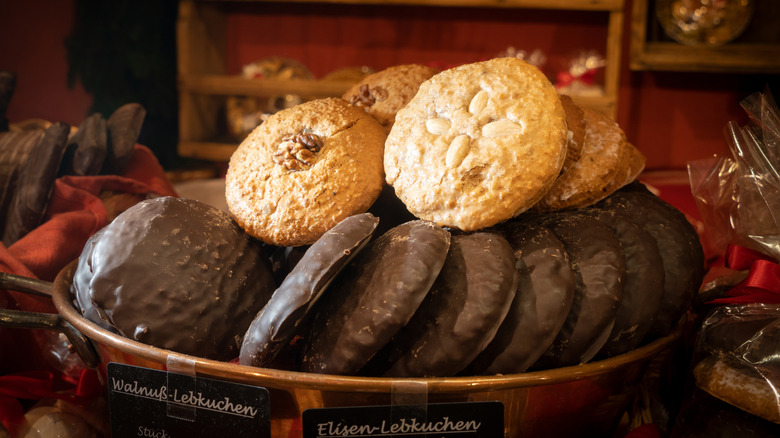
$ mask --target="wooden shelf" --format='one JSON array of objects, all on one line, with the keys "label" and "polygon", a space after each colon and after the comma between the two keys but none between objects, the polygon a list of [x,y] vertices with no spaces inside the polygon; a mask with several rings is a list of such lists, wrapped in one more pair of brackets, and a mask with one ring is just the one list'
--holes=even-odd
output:
[{"label": "wooden shelf", "polygon": [[[738,38],[732,43],[716,47],[689,46],[664,40],[654,12],[654,2],[650,0],[633,0],[629,67],[634,70],[746,73],[780,73],[780,44],[773,42],[751,41],[742,41]],[[761,16],[762,21],[773,22]],[[777,9],[772,9],[771,13],[776,14]],[[771,6],[768,1],[761,4]],[[761,14],[758,8],[755,13]]]},{"label": "wooden shelf", "polygon": [[[257,6],[257,13],[261,15],[274,0],[252,1],[230,1],[180,0],[177,27],[179,108],[179,139],[178,152],[180,156],[220,162],[228,161],[239,142],[224,140],[225,134],[220,134],[225,100],[231,96],[246,96],[264,98],[285,94],[296,94],[305,100],[341,95],[351,86],[350,82],[324,80],[295,80],[245,79],[239,76],[227,74],[227,20],[232,6],[240,4],[242,8]],[[578,11],[599,11],[606,14],[607,24],[604,52],[606,63],[603,73],[604,95],[599,97],[571,96],[580,104],[594,108],[612,117],[616,117],[625,0],[370,0],[289,0],[285,3],[310,3],[352,5],[400,5],[416,7],[468,7],[491,8],[551,9]]]},{"label": "wooden shelf", "polygon": [[479,7],[502,8],[545,9],[594,11],[622,11],[624,6],[624,0],[261,0],[266,2],[307,3],[327,3],[364,5],[369,4],[382,5],[403,5],[449,7]]},{"label": "wooden shelf", "polygon": [[349,89],[353,84],[352,82],[321,80],[284,80],[266,79],[262,80],[246,79],[236,76],[216,75],[184,76],[179,83],[179,88],[183,92],[218,95],[240,95],[260,97],[268,97],[279,94],[280,89],[289,94],[295,94],[312,98],[320,98],[341,95]]}]

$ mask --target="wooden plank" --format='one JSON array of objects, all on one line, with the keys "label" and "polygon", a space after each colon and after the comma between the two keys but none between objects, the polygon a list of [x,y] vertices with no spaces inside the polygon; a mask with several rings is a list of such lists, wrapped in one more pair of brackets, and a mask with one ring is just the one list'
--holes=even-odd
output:
[{"label": "wooden plank", "polygon": [[238,95],[266,97],[282,94],[296,94],[316,98],[336,96],[340,96],[352,86],[353,82],[323,80],[286,80],[264,79],[246,79],[240,76],[218,75],[193,75],[186,77],[180,78],[179,86],[181,90],[196,93],[220,95]]},{"label": "wooden plank", "polygon": [[266,2],[287,2],[310,3],[314,2],[327,3],[365,5],[376,4],[386,5],[390,4],[403,5],[445,7],[467,7],[502,8],[550,9],[593,11],[614,11],[623,10],[625,0],[260,0]]},{"label": "wooden plank", "polygon": [[605,93],[613,102],[609,112],[604,112],[614,120],[617,116],[616,111],[617,107],[616,103],[619,90],[619,81],[621,66],[621,56],[623,44],[622,42],[624,15],[623,11],[614,11],[609,13],[610,17],[609,19],[606,46],[606,63],[604,75],[604,85]]},{"label": "wooden plank", "polygon": [[224,74],[226,70],[226,13],[220,5],[212,3],[195,2],[191,0],[182,0],[179,4],[179,13],[177,21],[177,61],[178,73],[179,77],[194,74]]},{"label": "wooden plank", "polygon": [[178,152],[180,156],[218,162],[228,162],[233,153],[239,144],[201,141],[180,141],[178,147]]},{"label": "wooden plank", "polygon": [[629,67],[634,70],[747,73],[780,73],[780,45],[765,43],[732,43],[717,47],[689,46],[673,42],[651,41],[648,31],[649,4],[647,0],[634,0],[631,26]]},{"label": "wooden plank", "polygon": [[642,54],[632,59],[631,68],[637,70],[654,70],[700,72],[764,73],[780,73],[780,46],[767,44],[731,44],[726,46],[710,48],[706,47],[691,47],[673,43],[666,43],[646,42]]}]

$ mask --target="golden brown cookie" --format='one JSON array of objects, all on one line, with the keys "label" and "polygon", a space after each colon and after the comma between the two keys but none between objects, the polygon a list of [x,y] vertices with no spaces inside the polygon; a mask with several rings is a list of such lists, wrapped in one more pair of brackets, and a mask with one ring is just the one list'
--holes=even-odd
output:
[{"label": "golden brown cookie", "polygon": [[565,173],[581,156],[586,131],[584,115],[582,108],[578,105],[567,95],[560,95],[561,102],[565,111],[566,117],[566,122],[568,131],[567,142],[567,151],[561,174]]},{"label": "golden brown cookie", "polygon": [[394,122],[397,111],[404,107],[414,97],[421,83],[433,76],[436,72],[433,68],[416,64],[406,64],[391,67],[369,75],[364,78],[349,89],[342,97],[349,102],[361,107],[368,113],[373,116],[389,131]]},{"label": "golden brown cookie", "polygon": [[518,215],[537,202],[559,174],[566,154],[567,131],[564,110],[556,90],[538,68],[516,58],[496,58],[443,71],[422,84],[416,96],[399,112],[385,145],[385,169],[387,181],[410,211],[420,218],[430,220],[440,225],[468,231],[482,229]]},{"label": "golden brown cookie", "polygon": [[581,156],[566,173],[560,175],[551,188],[540,201],[537,207],[544,210],[556,210],[565,208],[584,207],[604,198],[605,189],[619,172],[622,161],[627,151],[625,135],[618,124],[603,114],[593,109],[583,107],[586,130]]},{"label": "golden brown cookie", "polygon": [[646,158],[634,145],[626,141],[622,146],[625,150],[622,156],[621,162],[617,165],[619,169],[612,181],[605,187],[600,196],[595,197],[588,202],[591,204],[600,201],[624,186],[636,180],[636,179],[645,168]]},{"label": "golden brown cookie", "polygon": [[281,246],[296,246],[310,244],[344,218],[367,210],[379,195],[384,182],[382,155],[385,133],[381,125],[359,108],[339,98],[328,98],[311,101],[276,113],[251,133],[240,145],[231,158],[226,176],[226,198],[229,210],[247,233],[270,244]]},{"label": "golden brown cookie", "polygon": [[693,372],[697,386],[714,396],[743,410],[772,422],[780,423],[780,411],[777,406],[777,393],[770,380],[760,374],[757,369],[735,361],[731,363],[709,356],[696,365]]}]

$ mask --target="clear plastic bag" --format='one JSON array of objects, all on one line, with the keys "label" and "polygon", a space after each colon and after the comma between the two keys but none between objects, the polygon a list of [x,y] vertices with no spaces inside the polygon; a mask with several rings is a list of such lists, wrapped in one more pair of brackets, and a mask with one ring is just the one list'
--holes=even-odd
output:
[{"label": "clear plastic bag", "polygon": [[758,303],[736,306],[724,306],[716,308],[703,322],[697,341],[696,354],[701,359],[696,362],[693,373],[697,386],[718,398],[766,420],[780,424],[780,331],[780,305],[770,305]]},{"label": "clear plastic bag", "polygon": [[703,301],[711,305],[699,331],[693,359],[693,373],[696,386],[717,398],[765,420],[780,424],[780,267],[780,136],[780,113],[770,91],[756,93],[741,101],[750,121],[743,127],[732,121],[725,126],[724,134],[732,156],[728,158],[721,157],[689,163],[688,170],[692,191],[700,211],[712,247],[719,248],[731,273],[725,273],[710,283],[727,286],[711,296],[706,283],[701,294],[715,299]]},{"label": "clear plastic bag", "polygon": [[741,105],[748,115],[750,122],[743,126],[733,121],[728,123],[724,130],[725,138],[732,154],[731,158],[720,157],[688,163],[688,171],[693,195],[697,203],[711,241],[724,250],[727,244],[736,244],[757,250],[780,261],[780,113],[771,94],[768,90],[763,93],[755,93],[742,101]]}]

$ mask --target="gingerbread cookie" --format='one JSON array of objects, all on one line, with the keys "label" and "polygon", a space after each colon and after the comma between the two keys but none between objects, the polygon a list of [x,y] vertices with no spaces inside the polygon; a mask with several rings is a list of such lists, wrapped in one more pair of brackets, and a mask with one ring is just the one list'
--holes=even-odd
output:
[{"label": "gingerbread cookie", "polygon": [[314,306],[339,272],[365,247],[376,229],[378,219],[369,213],[364,213],[351,216],[338,223],[307,249],[303,256],[271,296],[267,304],[259,311],[251,322],[242,341],[239,362],[244,365],[261,366],[269,364],[297,333],[301,326],[307,322],[314,314]]},{"label": "gingerbread cookie", "polygon": [[606,342],[614,324],[617,309],[623,294],[626,269],[624,256],[620,242],[608,226],[593,217],[577,212],[558,212],[543,218],[540,222],[554,233],[563,243],[575,274],[575,294],[571,309],[562,327],[553,343],[532,367],[536,369],[543,369],[574,365],[587,362],[593,358]]},{"label": "gingerbread cookie", "polygon": [[589,205],[594,204],[620,189],[636,180],[637,178],[645,168],[646,158],[634,145],[626,141],[623,145],[624,151],[622,155],[621,161],[618,165],[618,171],[615,176],[607,185],[602,192],[587,201]]},{"label": "gingerbread cookie", "polygon": [[560,176],[538,204],[539,208],[545,210],[555,210],[588,206],[607,196],[606,188],[619,172],[621,164],[625,163],[626,145],[625,135],[619,126],[605,115],[595,110],[583,107],[586,131],[580,158],[573,164],[569,170]]},{"label": "gingerbread cookie", "polygon": [[450,233],[428,221],[414,220],[394,227],[373,241],[369,245],[334,282],[327,297],[319,307],[306,340],[302,362],[302,371],[331,374],[353,374],[366,364],[410,319],[427,294],[442,267],[450,245]]},{"label": "gingerbread cookie", "polygon": [[647,335],[664,336],[671,332],[692,303],[704,275],[704,257],[699,237],[695,229],[680,211],[650,192],[640,182],[627,185],[596,205],[600,208],[611,209],[625,214],[645,228],[655,239],[662,257],[664,272],[664,289],[659,310]]},{"label": "gingerbread cookie", "polygon": [[620,242],[625,257],[626,271],[624,291],[615,316],[615,322],[608,339],[598,354],[599,357],[610,357],[627,352],[638,346],[650,329],[660,306],[664,284],[664,273],[662,257],[655,239],[646,229],[624,214],[608,209],[589,208],[581,210],[609,226]]},{"label": "gingerbread cookie", "polygon": [[709,356],[694,366],[693,375],[697,386],[715,397],[752,414],[772,422],[780,424],[780,410],[777,403],[777,389],[773,384],[773,380],[762,374],[759,370],[745,362],[741,362]]},{"label": "gingerbread cookie", "polygon": [[420,218],[430,220],[440,225],[470,231],[486,228],[520,214],[538,201],[559,174],[566,156],[567,130],[563,106],[555,88],[538,68],[516,58],[498,58],[465,65],[441,72],[422,84],[416,96],[398,114],[385,144],[385,169],[387,181],[410,211]]},{"label": "gingerbread cookie", "polygon": [[389,133],[394,122],[396,113],[408,103],[414,96],[422,83],[434,75],[436,70],[426,66],[415,64],[405,64],[391,67],[369,75],[354,85],[342,95],[343,99],[362,108],[369,114],[376,118]]},{"label": "gingerbread cookie", "polygon": [[551,231],[542,226],[524,221],[512,220],[500,228],[514,250],[519,277],[518,289],[509,311],[491,343],[479,354],[469,368],[472,373],[478,375],[506,374],[523,372],[538,359],[553,342],[570,312],[575,292],[575,275],[563,244]]},{"label": "gingerbread cookie", "polygon": [[198,201],[171,197],[161,197],[141,202],[128,209],[88,240],[80,257],[73,284],[74,292],[84,316],[103,327],[107,324],[126,337],[156,347],[215,360],[232,360],[238,355],[239,340],[258,311],[266,304],[274,288],[270,264],[258,241],[250,237],[223,211]]},{"label": "gingerbread cookie", "polygon": [[427,295],[412,318],[383,349],[372,359],[364,370],[371,375],[384,375],[388,377],[412,377],[451,376],[465,368],[492,339],[509,309],[516,292],[518,277],[511,245],[500,235],[489,231],[463,235],[453,235],[443,267]]},{"label": "gingerbread cookie", "polygon": [[382,157],[385,133],[381,125],[373,118],[360,109],[339,98],[327,98],[311,101],[276,113],[251,133],[232,155],[226,177],[226,199],[230,211],[247,233],[270,244],[281,246],[295,246],[311,244],[325,232],[346,217],[367,211],[378,196],[384,184]]},{"label": "gingerbread cookie", "polygon": [[566,122],[568,131],[567,136],[567,148],[566,157],[560,174],[567,172],[579,159],[581,155],[586,131],[584,112],[581,107],[574,102],[572,98],[567,95],[561,95],[560,97],[566,116]]}]

